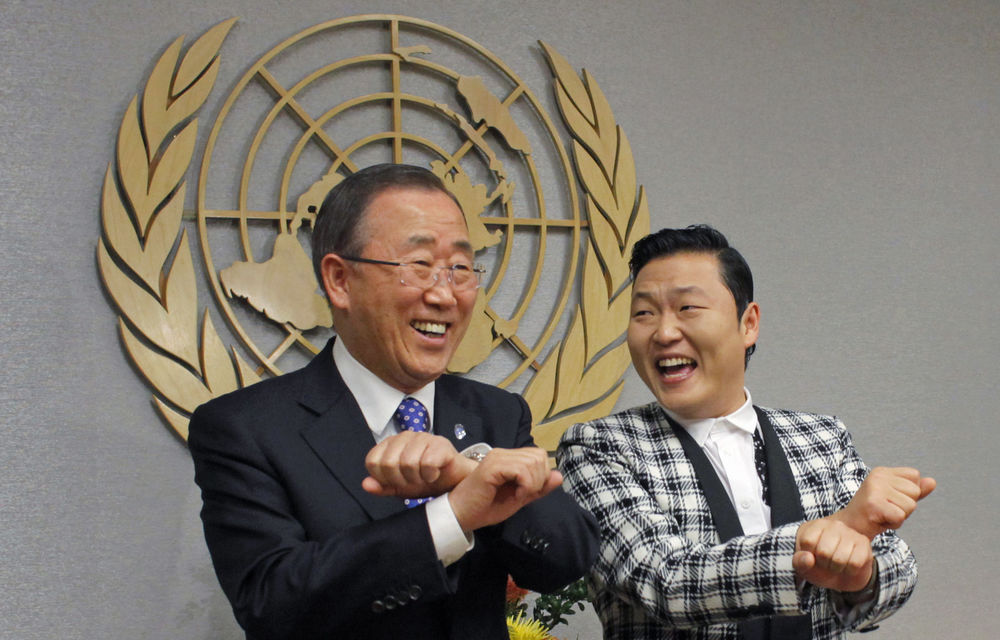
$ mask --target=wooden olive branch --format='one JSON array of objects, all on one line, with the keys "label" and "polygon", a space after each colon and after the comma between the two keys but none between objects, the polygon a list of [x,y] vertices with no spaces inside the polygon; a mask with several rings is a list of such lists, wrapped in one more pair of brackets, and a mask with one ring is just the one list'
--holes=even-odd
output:
[{"label": "wooden olive branch", "polygon": [[579,303],[567,334],[559,346],[554,348],[523,393],[537,421],[532,433],[538,445],[552,452],[569,425],[609,414],[623,389],[622,375],[630,363],[627,345],[620,340],[627,323],[631,289],[628,264],[634,242],[649,232],[649,214],[644,188],[637,187],[636,172],[631,148],[622,128],[617,125],[605,96],[592,76],[584,69],[582,79],[556,50],[540,42],[554,75],[554,89],[561,114],[571,134],[574,163],[585,195],[590,231],[583,268],[582,289]]},{"label": "wooden olive branch", "polygon": [[183,438],[187,437],[188,414],[204,401],[258,379],[256,373],[233,350],[231,354],[218,336],[206,308],[199,323],[195,274],[187,232],[181,228],[186,183],[184,179],[192,159],[197,133],[197,114],[214,86],[219,66],[218,50],[236,20],[232,18],[214,26],[192,44],[179,60],[183,37],[177,38],[159,58],[147,80],[141,103],[134,95],[119,127],[115,163],[106,169],[101,210],[103,237],[98,241],[97,256],[102,281],[119,309],[119,332],[130,358],[155,390],[154,403],[171,427]]}]

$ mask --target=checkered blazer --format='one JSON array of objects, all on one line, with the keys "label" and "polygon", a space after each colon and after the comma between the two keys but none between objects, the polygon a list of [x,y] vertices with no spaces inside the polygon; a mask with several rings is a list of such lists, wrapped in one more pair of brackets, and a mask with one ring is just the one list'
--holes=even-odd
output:
[{"label": "checkered blazer", "polygon": [[[722,545],[693,469],[659,405],[652,403],[569,428],[563,437],[556,456],[568,491],[597,517],[601,531],[601,550],[588,579],[596,610],[603,624],[605,640],[680,639],[738,639],[737,620],[763,615],[797,614],[811,610],[814,639],[841,638],[845,631],[867,628],[892,613],[907,600],[916,583],[916,563],[906,544],[890,530],[872,541],[879,572],[879,594],[873,606],[863,616],[844,625],[836,614],[828,590],[810,586],[797,590],[792,560],[798,523],[785,524],[761,534],[736,537]],[[837,417],[763,408],[776,431],[797,482],[806,520],[827,516],[847,504],[869,472],[855,450],[849,433]]]}]

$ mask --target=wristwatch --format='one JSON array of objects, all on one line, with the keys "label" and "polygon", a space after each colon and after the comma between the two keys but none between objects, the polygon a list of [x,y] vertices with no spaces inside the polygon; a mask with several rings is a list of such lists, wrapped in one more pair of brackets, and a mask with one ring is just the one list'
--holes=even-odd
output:
[{"label": "wristwatch", "polygon": [[473,460],[477,462],[481,462],[492,448],[489,444],[483,443],[476,443],[459,452],[465,457]]}]

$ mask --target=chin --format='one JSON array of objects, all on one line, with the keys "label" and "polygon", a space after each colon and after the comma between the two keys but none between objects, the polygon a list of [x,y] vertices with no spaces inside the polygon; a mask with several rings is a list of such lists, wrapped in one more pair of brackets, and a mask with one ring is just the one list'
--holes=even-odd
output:
[{"label": "chin", "polygon": [[423,384],[427,384],[434,381],[446,371],[446,367],[444,364],[440,365],[436,364],[433,366],[426,366],[411,370],[411,377],[416,380],[418,380]]},{"label": "chin", "polygon": [[674,396],[661,396],[659,400],[662,405],[677,415],[686,419],[700,419],[705,411],[704,407],[701,406],[696,403]]}]

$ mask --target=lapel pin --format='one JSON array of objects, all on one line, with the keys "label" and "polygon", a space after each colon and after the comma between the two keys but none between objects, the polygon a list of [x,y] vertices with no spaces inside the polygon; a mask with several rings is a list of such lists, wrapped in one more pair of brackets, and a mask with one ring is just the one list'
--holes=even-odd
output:
[{"label": "lapel pin", "polygon": [[457,439],[460,440],[466,437],[467,433],[464,427],[461,423],[457,423],[454,428],[454,433]]}]

